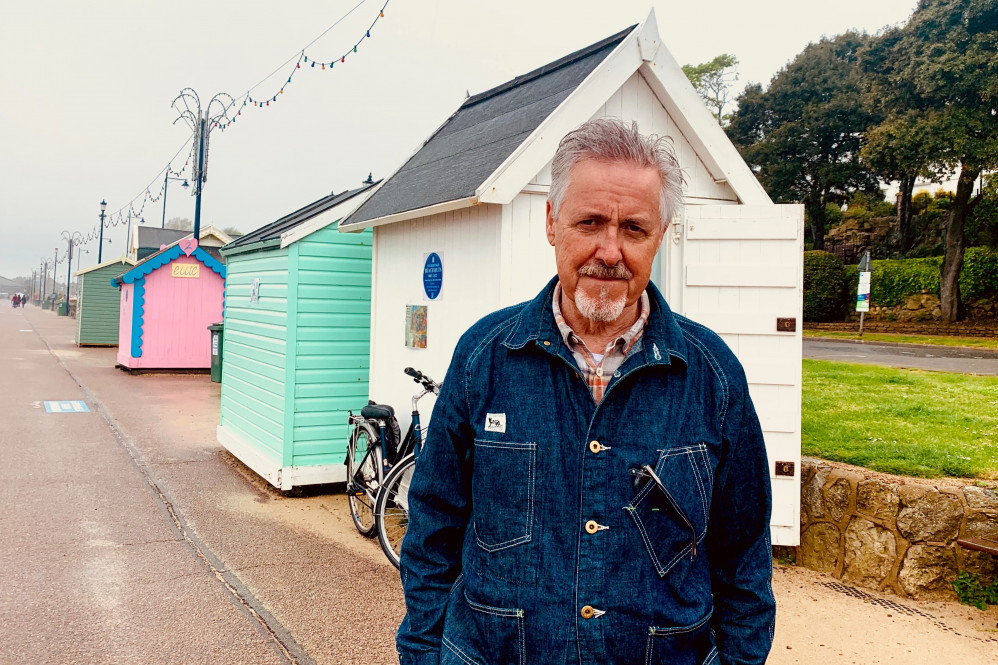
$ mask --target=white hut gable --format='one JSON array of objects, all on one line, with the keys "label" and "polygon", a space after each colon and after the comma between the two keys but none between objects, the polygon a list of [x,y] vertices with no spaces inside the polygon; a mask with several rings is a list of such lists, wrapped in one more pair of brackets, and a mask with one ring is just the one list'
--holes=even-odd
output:
[{"label": "white hut gable", "polygon": [[[730,202],[748,204],[767,204],[772,202],[708,110],[658,35],[654,10],[645,22],[497,87],[465,100],[459,109],[341,226],[345,232],[488,203],[507,205],[522,191],[536,193],[550,184],[550,161],[562,136],[588,119],[607,116],[637,121],[644,132],[667,134],[676,142],[677,155],[689,181],[688,202]],[[553,108],[545,107],[552,99],[559,103]]]}]

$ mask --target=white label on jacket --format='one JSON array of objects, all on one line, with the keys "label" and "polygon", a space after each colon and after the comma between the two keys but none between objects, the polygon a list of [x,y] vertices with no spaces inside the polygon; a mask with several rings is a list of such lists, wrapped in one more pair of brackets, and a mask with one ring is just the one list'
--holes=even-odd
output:
[{"label": "white label on jacket", "polygon": [[506,414],[504,413],[495,414],[491,413],[487,413],[486,416],[485,431],[494,432],[505,433],[506,429]]}]

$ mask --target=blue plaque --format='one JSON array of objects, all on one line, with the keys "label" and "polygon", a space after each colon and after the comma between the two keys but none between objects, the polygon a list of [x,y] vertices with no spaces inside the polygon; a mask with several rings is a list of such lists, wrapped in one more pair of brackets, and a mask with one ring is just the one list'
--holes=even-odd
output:
[{"label": "blue plaque", "polygon": [[428,299],[433,300],[438,297],[442,289],[443,271],[442,261],[440,257],[437,253],[429,253],[424,264],[423,275],[423,281],[424,291]]}]

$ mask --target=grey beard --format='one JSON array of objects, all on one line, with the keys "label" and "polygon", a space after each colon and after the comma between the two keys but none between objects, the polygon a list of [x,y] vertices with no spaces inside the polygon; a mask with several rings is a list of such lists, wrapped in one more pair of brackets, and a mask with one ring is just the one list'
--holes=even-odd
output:
[{"label": "grey beard", "polygon": [[612,322],[620,317],[626,305],[626,295],[611,301],[608,296],[608,289],[603,288],[597,298],[592,298],[577,288],[575,295],[575,304],[580,313],[587,319],[597,322]]}]

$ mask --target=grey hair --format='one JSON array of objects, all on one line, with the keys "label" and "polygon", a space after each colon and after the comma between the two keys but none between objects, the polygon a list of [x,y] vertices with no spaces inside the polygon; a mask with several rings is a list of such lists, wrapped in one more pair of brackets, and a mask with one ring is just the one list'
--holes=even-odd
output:
[{"label": "grey hair", "polygon": [[568,188],[572,167],[584,160],[611,162],[621,161],[657,169],[661,179],[660,200],[659,200],[662,228],[680,212],[683,202],[683,193],[686,180],[677,160],[670,136],[642,135],[635,121],[628,125],[616,118],[599,118],[588,121],[569,133],[561,140],[552,162],[552,182],[548,197],[551,207],[552,218],[556,219]]}]

